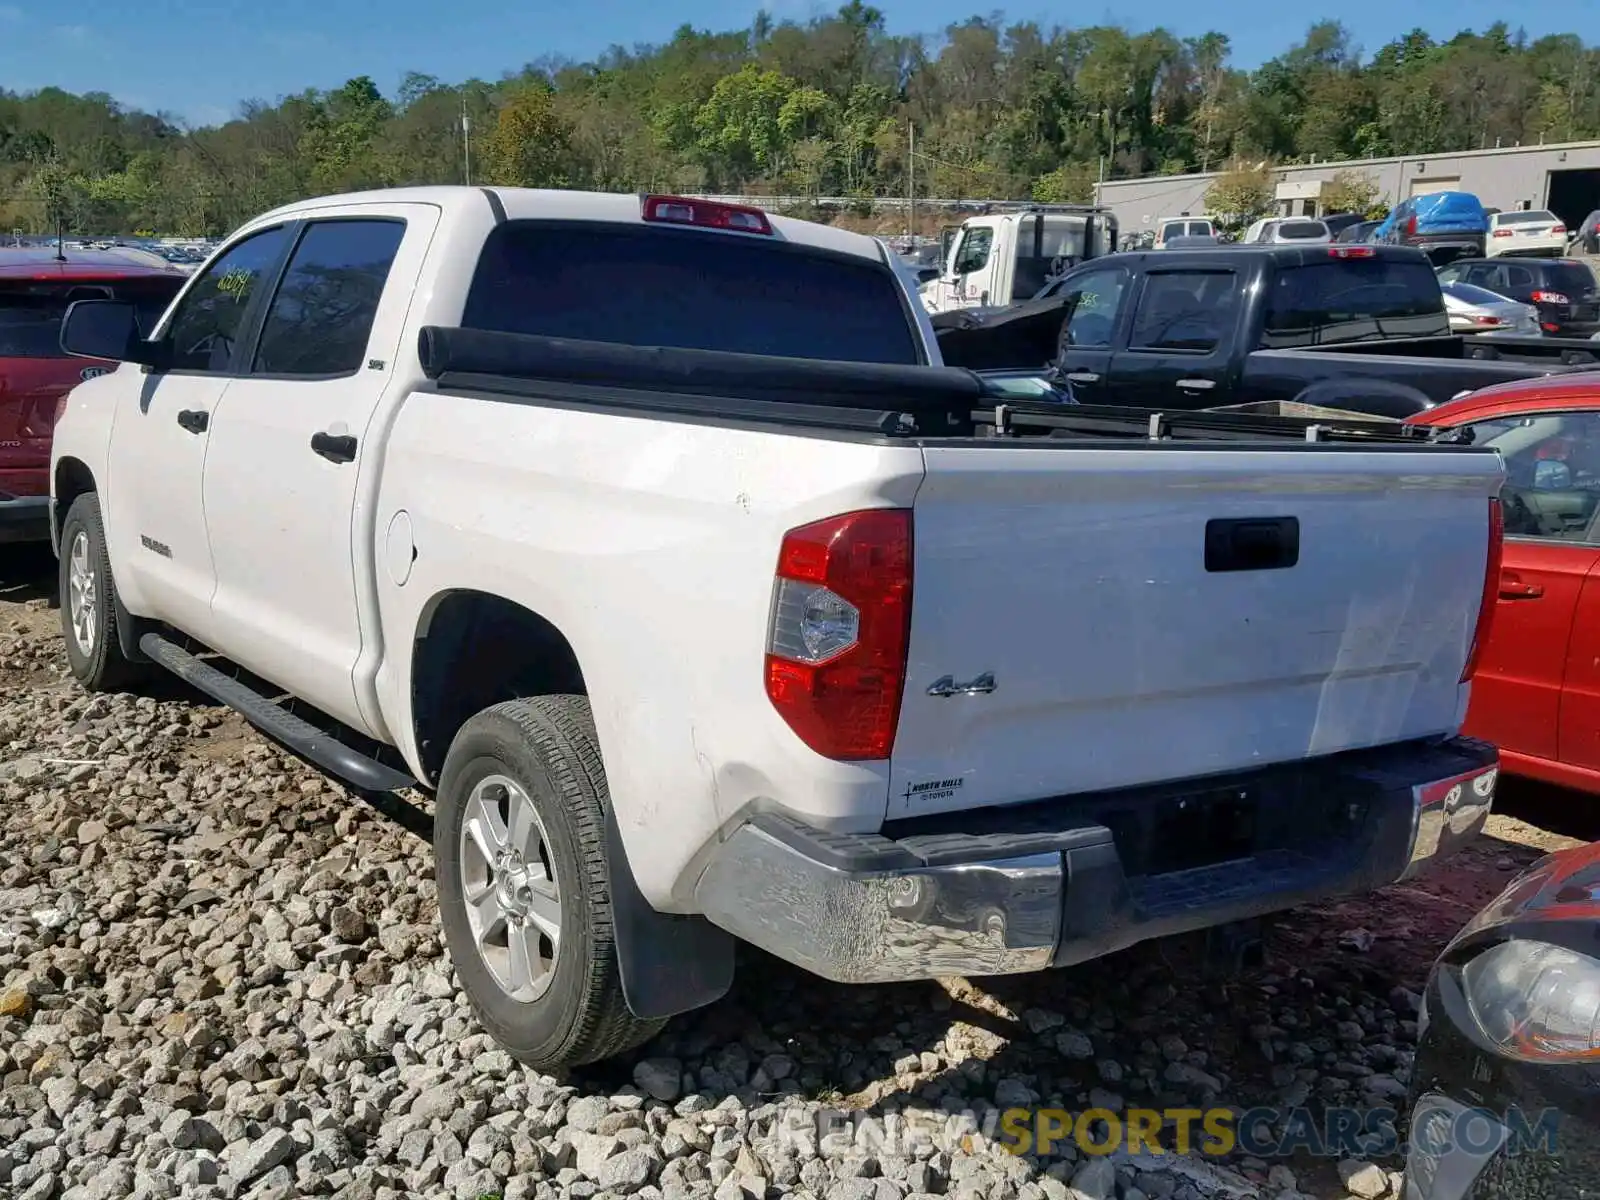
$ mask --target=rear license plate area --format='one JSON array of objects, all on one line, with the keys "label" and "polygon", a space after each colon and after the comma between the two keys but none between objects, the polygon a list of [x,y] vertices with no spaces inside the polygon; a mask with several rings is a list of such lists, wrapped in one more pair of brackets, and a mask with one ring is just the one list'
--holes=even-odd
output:
[{"label": "rear license plate area", "polygon": [[1229,787],[1161,797],[1148,804],[1135,820],[1113,818],[1109,821],[1128,875],[1159,875],[1248,858],[1258,849],[1260,799],[1250,787]]}]

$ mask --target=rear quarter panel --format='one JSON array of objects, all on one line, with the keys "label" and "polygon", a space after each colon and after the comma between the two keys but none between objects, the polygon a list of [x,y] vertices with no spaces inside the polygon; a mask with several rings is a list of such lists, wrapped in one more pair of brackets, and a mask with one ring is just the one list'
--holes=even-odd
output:
[{"label": "rear quarter panel", "polygon": [[[779,718],[763,691],[763,663],[775,565],[783,532],[821,517],[860,508],[911,505],[924,473],[920,449],[544,406],[500,398],[418,391],[406,398],[390,435],[376,507],[378,600],[388,653],[378,676],[380,700],[405,755],[419,771],[409,686],[410,646],[441,599],[458,588],[482,591],[514,601],[560,628],[576,651],[590,697],[620,831],[642,892],[658,909],[688,911],[694,864],[743,809],[780,806],[824,828],[875,831],[887,805],[887,764],[832,762],[809,751]],[[399,510],[408,514],[418,555],[403,586],[385,566],[389,524]]]}]

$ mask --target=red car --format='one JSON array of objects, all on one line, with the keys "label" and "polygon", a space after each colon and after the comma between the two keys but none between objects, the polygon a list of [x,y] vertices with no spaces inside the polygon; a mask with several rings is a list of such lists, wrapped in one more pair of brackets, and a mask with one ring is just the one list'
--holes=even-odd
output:
[{"label": "red car", "polygon": [[60,403],[77,383],[116,367],[68,357],[59,349],[59,326],[69,304],[78,299],[107,298],[128,300],[138,306],[141,328],[148,331],[183,284],[187,274],[151,253],[132,249],[65,250],[60,258],[54,247],[0,247],[0,543],[48,539],[50,441]]},{"label": "red car", "polygon": [[1411,418],[1409,423],[1472,430],[1474,443],[1499,448],[1508,474],[1502,493],[1505,535],[1497,603],[1488,640],[1474,676],[1465,732],[1498,744],[1507,771],[1586,791],[1600,791],[1600,374],[1600,370],[1515,382],[1478,391]]}]

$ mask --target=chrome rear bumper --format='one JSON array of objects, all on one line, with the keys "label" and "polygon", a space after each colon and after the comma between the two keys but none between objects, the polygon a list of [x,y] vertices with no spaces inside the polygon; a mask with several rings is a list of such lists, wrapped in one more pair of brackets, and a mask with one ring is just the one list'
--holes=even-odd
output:
[{"label": "chrome rear bumper", "polygon": [[1327,760],[1327,786],[1349,794],[1364,814],[1351,836],[1334,845],[1267,849],[1246,858],[1160,875],[1128,876],[1111,830],[1102,824],[1062,821],[1066,828],[1040,830],[1037,812],[1052,805],[1081,813],[1082,797],[1034,805],[1026,828],[1003,828],[1008,810],[978,810],[982,832],[901,836],[828,834],[782,815],[761,813],[737,828],[713,855],[696,888],[703,915],[726,931],[827,979],[855,983],[1023,973],[1091,959],[1142,940],[1232,922],[1340,894],[1360,893],[1413,875],[1477,835],[1490,809],[1498,768],[1494,748],[1465,738],[1419,746],[1337,756]]}]

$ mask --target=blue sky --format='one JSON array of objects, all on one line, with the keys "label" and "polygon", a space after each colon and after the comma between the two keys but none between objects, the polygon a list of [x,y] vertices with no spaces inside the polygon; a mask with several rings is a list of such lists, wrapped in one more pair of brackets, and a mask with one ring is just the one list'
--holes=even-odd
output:
[{"label": "blue sky", "polygon": [[[563,4],[539,0],[213,0],[0,0],[0,86],[23,91],[54,84],[76,92],[99,90],[146,110],[168,110],[195,124],[226,120],[243,98],[274,98],[309,86],[327,89],[364,73],[391,95],[405,70],[418,70],[452,81],[475,75],[491,79],[549,53],[584,59],[611,44],[662,41],[682,22],[716,30],[746,27],[760,4],[742,0],[592,0]],[[1322,12],[1341,18],[1368,52],[1419,25],[1437,36],[1489,25],[1509,8],[1496,0],[1410,0],[1403,4],[1337,4],[1322,10],[1276,0],[1239,0],[1203,6],[1184,0],[1143,0],[1126,6],[1055,5],[1025,0],[1004,10],[1009,18],[1074,24],[1119,23],[1138,29],[1162,24],[1183,36],[1218,29],[1232,37],[1237,64],[1250,67],[1286,48]],[[990,7],[980,0],[878,0],[895,33],[930,32]],[[1600,43],[1600,3],[1592,0],[1516,6],[1530,36],[1569,31]],[[781,17],[803,18],[836,7],[803,0],[777,0],[768,7]]]}]

